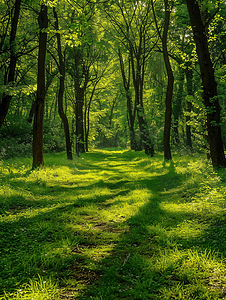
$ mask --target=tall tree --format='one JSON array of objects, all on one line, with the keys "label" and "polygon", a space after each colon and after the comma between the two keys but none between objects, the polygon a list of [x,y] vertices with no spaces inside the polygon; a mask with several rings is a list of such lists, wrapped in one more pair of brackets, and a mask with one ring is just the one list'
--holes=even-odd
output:
[{"label": "tall tree", "polygon": [[126,76],[125,68],[123,59],[122,54],[120,49],[119,47],[118,54],[120,63],[120,67],[123,81],[123,84],[125,91],[127,102],[127,120],[129,129],[130,137],[130,145],[132,150],[140,150],[137,142],[136,139],[134,127],[135,123],[136,109],[137,111],[136,105],[136,101],[134,104],[134,108],[133,105],[132,96],[130,84],[131,78],[131,67],[130,58],[128,61],[129,66],[128,67],[128,75]]},{"label": "tall tree", "polygon": [[[13,16],[11,24],[10,41],[10,60],[8,72],[7,80],[5,84],[13,85],[14,81],[16,66],[17,61],[16,46],[15,42],[18,24],[20,11],[21,4],[21,0],[16,0],[14,5],[12,11]],[[12,95],[11,95],[6,92],[7,93],[3,93],[2,99],[0,105],[0,127],[1,127],[4,121],[7,114],[12,97]]]},{"label": "tall tree", "polygon": [[42,3],[40,10],[38,18],[39,28],[39,39],[38,62],[37,85],[37,96],[35,104],[35,111],[33,125],[33,142],[32,146],[33,154],[33,168],[41,165],[44,166],[43,151],[43,120],[46,90],[45,85],[45,71],[46,67],[45,64],[46,60],[47,38],[48,19],[47,12],[47,6]]},{"label": "tall tree", "polygon": [[[146,67],[148,59],[149,58],[156,43],[156,38],[155,34],[152,30],[150,16],[151,13],[150,0],[144,6],[142,2],[132,1],[120,1],[112,5],[107,4],[105,8],[105,14],[112,25],[114,29],[114,36],[126,50],[129,54],[129,58],[131,66],[131,73],[134,91],[135,101],[134,105],[137,116],[141,137],[146,154],[153,156],[154,154],[154,145],[151,138],[149,128],[145,114],[145,109],[143,101],[143,93]],[[117,13],[113,12],[117,11]]]},{"label": "tall tree", "polygon": [[59,31],[59,27],[58,16],[55,8],[53,8],[53,12],[55,19],[55,25],[57,41],[57,45],[58,55],[59,61],[58,66],[60,74],[60,84],[58,94],[58,111],[60,116],[63,123],[65,135],[67,154],[67,158],[72,160],[73,159],[72,155],[72,151],[70,137],[69,125],[67,117],[65,111],[64,113],[63,104],[64,87],[65,75],[65,65],[62,53],[61,42],[61,37]]},{"label": "tall tree", "polygon": [[215,78],[213,65],[211,59],[206,31],[206,29],[203,23],[199,5],[197,0],[186,0],[188,10],[193,33],[194,40],[196,45],[196,50],[198,58],[201,74],[203,93],[203,101],[206,109],[207,117],[207,122],[206,122],[208,134],[208,142],[210,146],[210,154],[214,168],[219,166],[226,167],[226,161],[224,153],[224,149],[222,140],[220,120],[220,108],[217,91],[217,84]]},{"label": "tall tree", "polygon": [[170,5],[168,0],[164,0],[164,7],[165,17],[164,22],[163,33],[160,32],[160,29],[158,24],[154,6],[154,4],[153,0],[151,0],[153,13],[156,27],[159,36],[161,40],[163,56],[167,74],[167,88],[165,102],[165,112],[164,135],[164,158],[168,160],[171,160],[172,158],[171,154],[170,141],[171,121],[172,117],[172,99],[173,93],[174,77],[170,61],[167,44],[168,42],[167,38],[168,34],[169,27],[170,21],[170,16],[172,9]]}]

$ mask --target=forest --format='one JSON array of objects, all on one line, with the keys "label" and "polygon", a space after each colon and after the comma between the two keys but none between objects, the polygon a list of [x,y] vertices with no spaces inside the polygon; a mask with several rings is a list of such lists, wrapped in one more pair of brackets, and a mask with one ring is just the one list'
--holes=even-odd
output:
[{"label": "forest", "polygon": [[63,299],[126,300],[217,300],[226,298],[226,157],[226,2],[222,0],[144,0],[0,0],[0,300],[59,300]]},{"label": "forest", "polygon": [[224,148],[226,143],[225,110],[226,77],[225,60],[225,26],[226,13],[224,1],[193,1],[186,3],[182,1],[99,1],[43,1],[39,4],[34,1],[0,1],[1,12],[0,111],[1,156],[3,159],[19,155],[33,155],[33,166],[44,165],[43,152],[57,152],[67,150],[68,159],[94,148],[113,147],[130,148],[135,151],[144,150],[147,155],[153,156],[156,151],[163,151],[165,159],[172,159],[171,150],[188,152],[205,150],[215,166],[225,166]]}]

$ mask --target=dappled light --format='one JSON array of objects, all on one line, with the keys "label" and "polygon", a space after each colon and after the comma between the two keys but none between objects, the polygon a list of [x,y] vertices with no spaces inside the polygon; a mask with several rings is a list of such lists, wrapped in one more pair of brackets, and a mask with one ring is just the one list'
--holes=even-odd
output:
[{"label": "dappled light", "polygon": [[6,293],[0,295],[0,299],[83,299],[192,299],[196,297],[203,299],[222,299],[225,293],[226,274],[225,261],[225,196],[226,188],[224,183],[225,173],[222,169],[217,174],[202,155],[192,157],[174,156],[173,161],[164,161],[161,155],[157,155],[153,158],[147,158],[144,153],[136,153],[132,151],[98,151],[84,154],[73,161],[66,160],[62,154],[56,156],[50,155],[46,159],[46,167],[30,170],[29,159],[12,159],[1,163],[0,222],[1,248],[1,290]]}]

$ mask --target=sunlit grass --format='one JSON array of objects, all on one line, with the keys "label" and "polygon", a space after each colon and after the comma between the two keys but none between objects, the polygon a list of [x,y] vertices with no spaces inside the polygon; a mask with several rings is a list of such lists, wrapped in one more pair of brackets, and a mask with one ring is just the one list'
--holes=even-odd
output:
[{"label": "sunlit grass", "polygon": [[19,289],[14,293],[5,293],[3,299],[10,300],[23,300],[27,299],[32,300],[46,300],[57,299],[59,295],[59,291],[56,286],[52,283],[50,279],[48,280],[44,280],[39,276],[38,280],[32,280],[27,284],[22,285],[20,289]]},{"label": "sunlit grass", "polygon": [[203,156],[179,156],[175,155],[172,162],[164,161],[162,155],[158,154],[152,158],[146,156],[142,153],[125,150],[98,150],[75,157],[73,161],[66,160],[65,154],[46,155],[44,168],[31,170],[31,161],[27,159],[11,159],[0,163],[0,271],[0,300],[19,299],[113,299],[213,299],[217,300],[225,297],[226,272],[225,267],[226,243],[226,209],[225,201],[226,185],[226,170],[215,171]]}]

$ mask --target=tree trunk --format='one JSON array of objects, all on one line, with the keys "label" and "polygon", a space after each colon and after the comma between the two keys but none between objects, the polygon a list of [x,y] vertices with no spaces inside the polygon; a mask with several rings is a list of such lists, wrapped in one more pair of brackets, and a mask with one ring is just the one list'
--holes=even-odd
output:
[{"label": "tree trunk", "polygon": [[[185,73],[187,84],[187,92],[188,96],[194,97],[192,85],[193,72],[191,68],[187,67],[185,71]],[[192,149],[191,131],[191,127],[189,124],[189,123],[191,119],[189,115],[187,116],[186,117],[186,142],[187,146],[188,146]],[[192,107],[192,103],[189,99],[187,102],[187,112],[190,113],[191,113]]]},{"label": "tree trunk", "polygon": [[75,107],[76,125],[76,129],[75,133],[76,137],[76,152],[77,154],[85,152],[84,139],[84,130],[83,115],[84,97],[84,93],[83,88],[78,87],[76,100]]},{"label": "tree trunk", "polygon": [[147,121],[146,122],[143,104],[143,98],[142,100],[143,95],[144,73],[144,56],[142,63],[141,60],[140,53],[137,53],[136,58],[136,69],[135,67],[134,58],[132,49],[130,49],[131,61],[132,70],[133,82],[135,94],[135,103],[137,114],[138,121],[141,137],[143,144],[145,152],[148,155],[154,156],[154,146],[150,137]]},{"label": "tree trunk", "polygon": [[170,18],[170,14],[171,12],[169,6],[168,0],[164,0],[165,8],[165,20],[163,34],[162,40],[163,56],[168,78],[166,95],[165,104],[166,108],[165,113],[164,135],[164,158],[171,161],[172,157],[171,155],[170,140],[171,121],[172,115],[172,100],[173,92],[174,78],[172,70],[168,53],[167,44],[167,38],[169,26]]},{"label": "tree trunk", "polygon": [[88,141],[90,126],[90,110],[92,101],[96,88],[97,85],[100,80],[100,77],[95,83],[93,87],[91,95],[88,102],[88,105],[86,101],[85,105],[84,118],[85,139],[85,149],[87,153],[88,151]]},{"label": "tree trunk", "polygon": [[73,159],[72,154],[69,126],[68,120],[66,114],[64,113],[63,104],[64,85],[65,79],[65,66],[62,53],[61,46],[61,39],[59,31],[58,18],[55,8],[53,8],[53,11],[55,19],[55,28],[57,32],[56,34],[57,38],[57,45],[59,61],[60,82],[60,84],[58,94],[58,112],[63,123],[65,136],[66,143],[67,157],[67,158],[71,160]]},{"label": "tree trunk", "polygon": [[123,83],[126,95],[127,103],[127,119],[130,135],[130,143],[131,149],[136,151],[139,150],[140,150],[137,143],[135,134],[134,129],[135,118],[136,106],[136,102],[133,110],[133,108],[132,99],[130,91],[130,60],[129,63],[128,77],[126,80],[126,77],[123,60],[122,55],[120,50],[119,48],[118,53],[120,64],[121,73],[122,75]]},{"label": "tree trunk", "polygon": [[152,158],[154,155],[154,146],[151,141],[149,132],[148,127],[148,125],[144,115],[144,111],[143,107],[139,107],[138,109],[137,107],[137,114],[139,126],[141,134],[141,137],[145,151],[145,154],[150,155],[151,155]]},{"label": "tree trunk", "polygon": [[179,81],[178,85],[179,85],[177,93],[175,102],[173,106],[173,111],[174,123],[173,127],[174,135],[174,140],[176,145],[179,145],[180,141],[179,133],[178,128],[179,118],[181,114],[181,110],[183,94],[184,80],[184,72],[182,68],[180,68],[179,71]]},{"label": "tree trunk", "polygon": [[47,5],[41,5],[40,14],[39,12],[38,20],[40,32],[39,33],[39,42],[38,63],[37,86],[37,97],[35,105],[35,110],[33,126],[33,143],[32,147],[33,151],[33,166],[34,168],[38,166],[44,166],[43,151],[43,117],[44,113],[45,95],[45,66],[46,56],[47,38],[47,34],[44,30],[48,28]]},{"label": "tree trunk", "polygon": [[[6,83],[7,84],[13,84],[15,75],[15,73],[17,58],[15,51],[15,41],[18,23],[20,10],[21,2],[21,0],[17,0],[15,1],[14,10],[14,14],[12,20],[10,36],[10,59],[8,75],[8,79]],[[1,127],[7,114],[12,97],[11,95],[6,95],[8,94],[3,93],[2,100],[0,104],[0,129]]]},{"label": "tree trunk", "polygon": [[196,50],[198,58],[201,74],[202,83],[203,91],[203,101],[206,109],[207,115],[207,122],[208,140],[210,147],[210,154],[212,161],[213,167],[226,167],[226,162],[223,145],[221,132],[220,119],[220,107],[217,92],[217,84],[215,79],[214,70],[211,60],[208,46],[208,42],[206,34],[205,27],[203,24],[199,7],[197,0],[186,0],[188,10],[193,33],[194,40],[196,44]]},{"label": "tree trunk", "polygon": [[165,18],[164,22],[163,35],[161,35],[160,29],[158,25],[154,7],[154,1],[152,0],[151,1],[152,8],[154,20],[158,34],[161,40],[163,53],[164,62],[166,69],[168,80],[167,84],[167,88],[165,102],[165,108],[166,106],[165,112],[164,135],[164,158],[171,161],[172,157],[171,155],[170,140],[171,121],[172,117],[172,100],[173,92],[174,78],[170,62],[167,46],[167,38],[169,26],[171,10],[169,6],[169,4],[168,0],[164,0],[164,4]]}]

